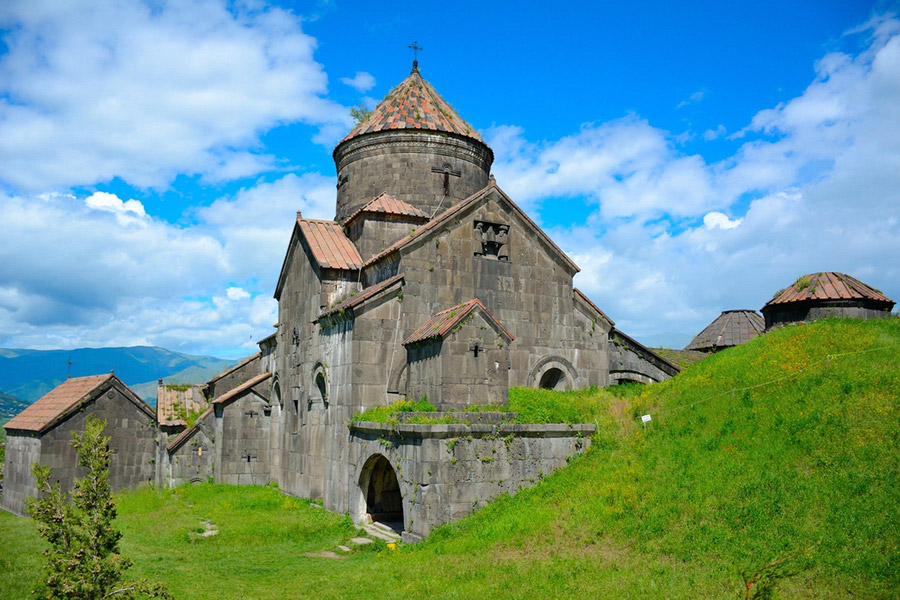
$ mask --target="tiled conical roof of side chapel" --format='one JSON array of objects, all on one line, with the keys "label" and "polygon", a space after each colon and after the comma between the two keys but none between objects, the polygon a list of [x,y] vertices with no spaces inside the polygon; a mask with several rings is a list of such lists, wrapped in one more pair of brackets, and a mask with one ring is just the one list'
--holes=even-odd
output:
[{"label": "tiled conical roof of side chapel", "polygon": [[455,110],[438,94],[430,84],[421,77],[416,65],[409,76],[389,93],[373,110],[364,121],[360,122],[340,143],[345,142],[360,135],[384,131],[408,129],[430,130],[455,134],[471,138],[484,143],[479,134],[457,114]]}]

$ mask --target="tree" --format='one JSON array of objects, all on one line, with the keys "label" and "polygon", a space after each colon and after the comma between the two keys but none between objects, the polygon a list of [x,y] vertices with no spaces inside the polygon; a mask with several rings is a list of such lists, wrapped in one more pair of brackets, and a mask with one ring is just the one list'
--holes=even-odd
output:
[{"label": "tree", "polygon": [[72,496],[62,492],[58,483],[50,486],[51,468],[36,463],[33,468],[41,498],[28,498],[26,511],[37,522],[39,534],[47,540],[49,547],[44,553],[46,560],[43,586],[34,592],[37,597],[55,600],[99,600],[105,598],[129,599],[138,597],[171,598],[162,586],[143,581],[123,582],[123,574],[133,563],[120,555],[118,545],[122,534],[112,525],[117,513],[109,485],[110,439],[102,435],[107,422],[90,415],[86,420],[84,434],[74,433],[72,444],[78,454],[78,465],[87,468],[86,475],[75,482]]},{"label": "tree", "polygon": [[356,106],[350,108],[350,114],[354,121],[356,125],[360,124],[368,118],[372,111],[369,111],[364,103],[361,103]]}]

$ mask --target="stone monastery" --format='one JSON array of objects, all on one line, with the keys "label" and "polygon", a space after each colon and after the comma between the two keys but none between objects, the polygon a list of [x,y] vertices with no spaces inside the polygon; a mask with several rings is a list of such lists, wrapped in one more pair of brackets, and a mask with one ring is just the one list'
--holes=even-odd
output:
[{"label": "stone monastery", "polygon": [[[392,524],[409,543],[424,537],[437,525],[461,517],[499,494],[512,492],[559,467],[589,443],[593,425],[513,425],[505,407],[510,386],[571,389],[633,381],[651,383],[673,376],[678,368],[616,329],[612,320],[572,284],[579,267],[503,192],[489,172],[494,154],[477,133],[421,78],[416,62],[410,75],[337,145],[333,154],[337,169],[337,200],[335,221],[309,220],[298,213],[274,294],[279,306],[277,331],[259,342],[260,352],[198,388],[176,389],[161,385],[156,415],[113,374],[68,380],[8,423],[7,461],[3,508],[22,514],[26,497],[35,491],[29,465],[38,460],[53,467],[56,479],[68,484],[76,474],[74,453],[67,444],[87,413],[96,412],[110,421],[106,432],[113,437],[112,481],[120,487],[146,482],[168,485],[207,480],[237,484],[277,484],[287,494],[321,500],[326,509],[349,514],[358,524],[371,519]],[[426,399],[456,422],[438,425],[353,422],[354,414],[403,399]],[[461,412],[471,404],[501,407],[494,412]],[[190,424],[186,415],[206,411]]]}]

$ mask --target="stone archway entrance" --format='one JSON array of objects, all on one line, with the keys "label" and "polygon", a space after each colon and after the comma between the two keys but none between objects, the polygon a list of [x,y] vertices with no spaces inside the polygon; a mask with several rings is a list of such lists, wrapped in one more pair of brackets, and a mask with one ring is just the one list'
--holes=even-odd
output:
[{"label": "stone archway entrance", "polygon": [[550,368],[542,375],[538,386],[542,389],[555,390],[565,390],[566,379],[565,374],[558,368]]},{"label": "stone archway entrance", "polygon": [[360,486],[365,502],[365,511],[372,521],[384,524],[399,532],[403,530],[403,503],[398,480],[395,472],[389,461],[382,454],[372,456],[368,461],[360,476]]}]

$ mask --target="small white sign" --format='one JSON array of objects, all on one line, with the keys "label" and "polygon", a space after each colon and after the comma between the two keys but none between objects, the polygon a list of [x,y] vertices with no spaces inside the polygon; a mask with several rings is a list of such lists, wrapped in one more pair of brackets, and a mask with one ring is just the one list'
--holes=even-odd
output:
[{"label": "small white sign", "polygon": [[641,417],[642,422],[646,424],[647,423],[651,421],[651,415],[647,414]]}]

